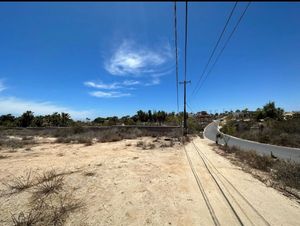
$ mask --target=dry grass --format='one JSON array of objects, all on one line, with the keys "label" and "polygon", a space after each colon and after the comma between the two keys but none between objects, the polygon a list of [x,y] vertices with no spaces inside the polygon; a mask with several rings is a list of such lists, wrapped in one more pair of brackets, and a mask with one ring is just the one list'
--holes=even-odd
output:
[{"label": "dry grass", "polygon": [[83,175],[86,176],[90,176],[88,177],[92,176],[95,176],[97,174],[94,172],[84,172]]},{"label": "dry grass", "polygon": [[17,193],[25,190],[32,187],[35,183],[34,184],[34,180],[32,177],[31,171],[29,171],[23,176],[15,177],[9,182],[3,183],[8,189],[14,193]]},{"label": "dry grass", "polygon": [[12,214],[12,224],[15,226],[31,226],[35,225],[42,226],[59,226],[64,225],[67,218],[70,214],[78,209],[83,207],[83,203],[76,199],[69,193],[64,194],[58,194],[55,196],[50,196],[46,199],[35,200],[34,202],[29,203],[32,207],[26,212],[22,211],[16,214]]},{"label": "dry grass", "polygon": [[138,141],[136,145],[138,147],[143,147],[144,146],[144,142],[142,141]]},{"label": "dry grass", "polygon": [[11,138],[3,136],[1,136],[0,139],[0,147],[8,148],[14,151],[14,150],[18,149],[23,148],[26,146],[31,145],[36,143],[34,139],[33,138],[25,137],[21,138],[23,139]]},{"label": "dry grass", "polygon": [[46,181],[50,181],[50,180],[54,179],[54,178],[59,176],[63,174],[62,173],[58,173],[55,169],[50,169],[52,170],[45,171],[40,175],[39,175],[37,179],[38,181],[38,183],[42,183]]},{"label": "dry grass", "polygon": [[262,155],[258,155],[255,151],[243,151],[235,147],[229,148],[224,147],[224,149],[228,152],[234,153],[237,158],[243,162],[247,164],[251,167],[257,169],[267,172],[270,172],[271,168],[274,164],[276,160],[272,159],[271,156]]},{"label": "dry grass", "polygon": [[21,140],[25,141],[34,140],[34,137],[32,136],[25,136],[21,138],[23,139]]},{"label": "dry grass", "polygon": [[40,198],[44,196],[48,196],[48,195],[53,193],[57,193],[62,190],[63,185],[64,183],[64,179],[62,175],[54,177],[50,180],[46,180],[36,185],[34,193],[35,198]]},{"label": "dry grass", "polygon": [[41,205],[37,205],[32,208],[27,212],[23,213],[25,212],[22,211],[17,214],[12,214],[11,216],[12,220],[12,224],[15,226],[31,226],[35,225],[39,222],[42,217]]},{"label": "dry grass", "polygon": [[233,153],[235,158],[237,159],[245,165],[251,168],[257,169],[268,173],[268,174],[277,184],[278,182],[280,187],[288,187],[298,189],[300,189],[300,164],[298,163],[286,161],[278,159],[274,159],[270,156],[262,155],[264,156],[259,155],[254,151],[243,151],[236,147],[225,147],[221,146],[221,149],[228,153]]},{"label": "dry grass", "polygon": [[285,186],[291,187],[300,190],[300,164],[291,162],[280,161],[273,167],[274,169],[273,174],[273,178],[274,178],[279,181]]},{"label": "dry grass", "polygon": [[150,150],[155,148],[156,147],[154,143],[148,143],[144,141],[138,141],[136,145],[138,147],[142,148],[144,150]]},{"label": "dry grass", "polygon": [[2,155],[1,153],[0,158],[1,159],[5,159],[10,157],[7,155]]},{"label": "dry grass", "polygon": [[14,178],[9,184],[9,189],[12,189],[20,191],[27,189],[25,188],[33,187],[34,189],[28,191],[32,194],[29,204],[28,202],[29,209],[22,211],[18,210],[14,213],[11,214],[12,225],[19,226],[30,226],[34,225],[37,226],[64,225],[67,218],[70,214],[79,208],[83,207],[83,203],[76,199],[74,197],[69,191],[64,189],[64,179],[63,175],[65,175],[68,173],[59,173],[54,170],[44,172],[35,178],[35,183],[33,183],[33,179],[31,179],[31,172],[22,177]]}]

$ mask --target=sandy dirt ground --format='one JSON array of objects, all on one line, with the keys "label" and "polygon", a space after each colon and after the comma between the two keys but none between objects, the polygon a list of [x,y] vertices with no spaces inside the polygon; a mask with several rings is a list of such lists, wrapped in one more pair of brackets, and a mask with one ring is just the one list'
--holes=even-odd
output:
[{"label": "sandy dirt ground", "polygon": [[[75,198],[84,202],[84,207],[72,212],[66,220],[65,225],[299,225],[300,219],[300,205],[296,201],[284,196],[276,190],[267,186],[232,164],[226,159],[213,151],[209,141],[198,138],[184,147],[178,144],[172,147],[161,147],[161,144],[165,143],[164,139],[156,140],[150,137],[106,143],[98,143],[88,146],[81,144],[56,144],[53,139],[39,139],[41,143],[26,150],[21,149],[11,153],[4,149],[0,150],[0,154],[5,154],[6,158],[0,159],[0,177],[1,181],[0,190],[4,191],[8,188],[3,184],[30,171],[35,175],[52,169],[65,173],[65,179],[64,188],[72,192]],[[0,225],[12,225],[11,214],[22,211],[26,212],[33,188],[30,188],[16,194],[10,195],[1,195],[0,200]],[[145,150],[141,147],[136,147],[139,141],[155,144],[155,148]]]}]

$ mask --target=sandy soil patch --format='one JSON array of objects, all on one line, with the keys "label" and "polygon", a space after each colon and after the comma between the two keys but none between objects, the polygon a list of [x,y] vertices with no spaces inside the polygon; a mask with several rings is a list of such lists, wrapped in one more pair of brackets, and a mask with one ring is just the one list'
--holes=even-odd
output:
[{"label": "sandy soil patch", "polygon": [[[184,148],[178,142],[174,142],[172,148],[169,140],[146,137],[142,138],[106,143],[96,143],[90,146],[82,144],[70,144],[56,143],[52,139],[43,141],[40,137],[39,142],[26,149],[22,148],[14,152],[4,149],[0,150],[1,154],[6,154],[6,158],[0,159],[0,172],[2,196],[0,198],[0,225],[12,225],[12,219],[11,214],[17,214],[22,211],[27,212],[31,207],[30,203],[34,194],[37,190],[37,184],[12,195],[2,195],[9,190],[5,184],[17,177],[32,172],[32,178],[36,178],[44,172],[54,169],[62,175],[64,180],[62,187],[57,187],[57,193],[66,192],[70,193],[75,200],[79,200],[83,205],[68,214],[62,222],[66,225],[214,225],[211,212],[191,170]],[[191,142],[185,147],[202,185],[215,216],[220,225],[241,225],[227,202],[229,201],[244,225],[297,225],[300,221],[300,212],[299,203],[284,196],[276,190],[267,186],[243,171],[228,160],[213,151],[209,141],[197,138],[193,141],[204,157],[204,163]],[[205,166],[205,162],[229,200],[226,200]],[[234,185],[234,189],[228,182]]]}]

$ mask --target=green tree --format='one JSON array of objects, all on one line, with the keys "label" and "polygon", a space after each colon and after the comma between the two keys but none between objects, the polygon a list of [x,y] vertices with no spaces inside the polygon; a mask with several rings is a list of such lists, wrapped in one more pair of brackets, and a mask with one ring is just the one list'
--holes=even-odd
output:
[{"label": "green tree", "polygon": [[66,126],[70,123],[71,119],[70,114],[62,112],[61,115],[60,119],[61,119],[60,125],[62,126]]},{"label": "green tree", "polygon": [[137,114],[139,121],[143,122],[147,122],[148,120],[148,114],[141,110],[140,110],[136,112],[138,113]]},{"label": "green tree", "polygon": [[30,126],[34,118],[33,112],[31,111],[27,111],[23,113],[19,119],[20,126],[22,127],[26,127]]},{"label": "green tree", "polygon": [[105,118],[101,117],[98,117],[94,119],[93,122],[94,123],[99,124],[103,124],[105,122]]},{"label": "green tree", "polygon": [[153,118],[151,110],[148,110],[148,118],[149,122],[152,122],[153,120]]},{"label": "green tree", "polygon": [[276,102],[271,102],[267,103],[267,104],[263,106],[263,112],[264,118],[268,117],[274,119],[281,120],[283,117],[284,110],[281,108],[276,108],[275,103]]},{"label": "green tree", "polygon": [[61,116],[58,112],[54,112],[50,117],[50,122],[51,126],[59,126],[61,122]]},{"label": "green tree", "polygon": [[1,115],[0,118],[0,125],[5,126],[15,126],[16,124],[16,118],[10,114],[5,114],[7,115]]},{"label": "green tree", "polygon": [[42,127],[44,124],[44,117],[42,116],[35,116],[33,120],[33,123],[32,124],[37,127]]}]

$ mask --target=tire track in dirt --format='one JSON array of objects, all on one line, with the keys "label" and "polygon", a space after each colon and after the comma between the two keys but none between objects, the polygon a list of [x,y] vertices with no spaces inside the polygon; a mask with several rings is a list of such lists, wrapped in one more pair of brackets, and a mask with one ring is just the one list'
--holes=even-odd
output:
[{"label": "tire track in dirt", "polygon": [[[253,205],[247,200],[245,196],[243,196],[239,190],[227,179],[207,157],[201,150],[194,142],[192,142],[198,153],[204,162],[205,162],[206,159],[206,165],[208,165],[210,169],[222,185],[232,199],[243,213],[247,219],[252,225],[256,225],[258,223],[255,223],[250,219],[254,217],[249,217],[249,212],[248,214],[246,213],[247,209],[250,210],[246,207],[251,207],[249,208],[256,214],[254,215],[256,220],[261,219],[262,222],[259,224],[263,223],[265,225],[270,226],[269,222],[265,219]],[[237,196],[241,198],[244,203],[240,202],[234,197]],[[230,188],[224,184],[226,183],[231,187],[233,191],[230,192]]]}]

